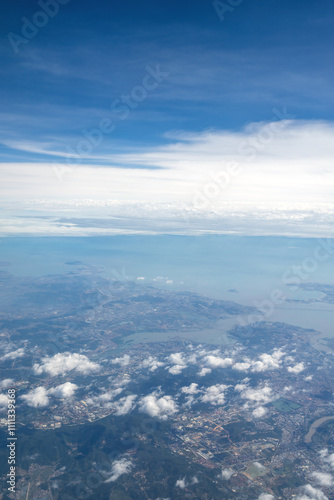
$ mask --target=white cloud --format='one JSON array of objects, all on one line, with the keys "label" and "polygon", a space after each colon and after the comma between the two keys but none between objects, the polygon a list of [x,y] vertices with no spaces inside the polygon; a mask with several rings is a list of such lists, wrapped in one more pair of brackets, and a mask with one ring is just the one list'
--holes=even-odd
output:
[{"label": "white cloud", "polygon": [[234,473],[235,472],[231,469],[227,468],[223,469],[222,468],[221,475],[222,479],[227,480],[229,480],[232,476]]},{"label": "white cloud", "polygon": [[0,410],[7,409],[8,405],[8,396],[5,394],[0,394]]},{"label": "white cloud", "polygon": [[[145,226],[140,224],[150,214],[152,222],[151,230],[163,231],[166,217],[174,224],[171,231],[189,231],[189,225],[182,226],[179,222],[183,213],[193,218],[195,231],[222,228],[216,221],[225,222],[224,229],[255,234],[265,233],[326,235],[333,213],[333,197],[334,175],[332,167],[334,125],[330,123],[310,121],[284,120],[271,123],[252,124],[239,131],[206,131],[199,133],[175,133],[169,144],[119,155],[90,155],[91,165],[74,167],[73,172],[64,175],[64,182],[58,182],[53,163],[30,163],[28,170],[25,163],[2,163],[1,198],[14,206],[22,207],[23,200],[39,202],[41,213],[49,207],[49,213],[57,214],[60,203],[67,203],[66,209],[72,206],[72,213],[80,216],[82,208],[86,202],[86,210],[99,208],[110,201],[110,205],[100,209],[100,213],[115,216],[122,214],[125,219],[134,221],[130,227],[124,227],[131,232],[145,230]],[[40,219],[36,228],[32,223],[26,228],[21,221],[11,219],[4,228],[9,232],[19,231],[26,234],[32,231],[57,231],[57,224]],[[232,175],[227,173],[233,164],[239,167]],[[75,234],[76,227],[67,228],[68,234]],[[110,225],[100,230],[105,233],[111,233]],[[104,161],[105,165],[95,165],[95,161]],[[74,191],[78,199],[73,201]],[[160,167],[153,170],[148,167]]]},{"label": "white cloud", "polygon": [[30,391],[26,394],[21,396],[21,397],[26,403],[29,406],[37,408],[38,407],[44,407],[48,406],[49,402],[48,394],[46,389],[44,387],[40,386]]},{"label": "white cloud", "polygon": [[305,366],[303,362],[301,362],[292,367],[289,366],[287,369],[290,373],[298,374],[304,370],[305,368]]},{"label": "white cloud", "polygon": [[251,365],[251,363],[249,362],[238,362],[233,365],[233,369],[240,371],[246,371],[250,369]]},{"label": "white cloud", "polygon": [[175,486],[181,488],[181,489],[185,489],[187,485],[186,482],[185,478],[177,480]]},{"label": "white cloud", "polygon": [[157,360],[157,358],[150,356],[148,358],[143,361],[141,366],[144,368],[148,368],[152,372],[156,370],[160,367],[164,366],[164,363]]},{"label": "white cloud", "polygon": [[310,376],[306,376],[304,380],[307,381],[311,381],[313,379],[313,375],[308,375]]},{"label": "white cloud", "polygon": [[198,476],[193,476],[191,479],[191,484],[198,484],[199,482],[198,478],[196,477]]},{"label": "white cloud", "polygon": [[273,495],[266,493],[262,493],[258,498],[258,500],[275,500],[275,497]]},{"label": "white cloud", "polygon": [[266,415],[267,411],[267,409],[262,406],[259,406],[253,410],[252,415],[256,418],[261,418]]},{"label": "white cloud", "polygon": [[201,398],[202,401],[211,403],[213,405],[221,405],[225,403],[225,392],[229,386],[222,384],[218,384],[209,387],[205,389],[204,395]]},{"label": "white cloud", "polygon": [[256,468],[260,470],[264,470],[265,468],[261,463],[256,461],[257,462],[253,462],[253,464]]},{"label": "white cloud", "polygon": [[198,375],[202,377],[210,373],[211,373],[212,370],[209,368],[207,368],[203,367],[198,373]]},{"label": "white cloud", "polygon": [[121,366],[127,366],[130,362],[130,356],[127,354],[126,354],[122,357],[120,357],[112,359],[111,362],[113,364],[119,364]]},{"label": "white cloud", "polygon": [[41,374],[45,372],[52,376],[63,375],[73,370],[79,373],[83,374],[87,374],[91,372],[97,371],[101,368],[97,363],[90,361],[87,356],[76,353],[64,352],[66,353],[58,353],[52,357],[43,357],[41,365],[35,364],[33,367],[35,374]]},{"label": "white cloud", "polygon": [[333,479],[334,479],[332,475],[328,473],[324,472],[313,472],[309,475],[321,486],[328,487],[333,486],[334,482]]},{"label": "white cloud", "polygon": [[181,391],[186,394],[197,394],[199,392],[198,385],[197,383],[192,383],[188,386],[185,386],[181,388]]},{"label": "white cloud", "polygon": [[322,450],[319,453],[320,456],[325,463],[328,463],[334,470],[334,453],[330,454],[329,453],[327,448]]},{"label": "white cloud", "polygon": [[296,498],[296,500],[329,500],[327,496],[320,490],[316,488],[309,484],[306,485],[302,487],[301,488],[301,494],[299,494]]},{"label": "white cloud", "polygon": [[5,379],[0,382],[0,389],[7,389],[14,386],[14,381],[15,380],[7,378],[9,379]]},{"label": "white cloud", "polygon": [[182,371],[183,370],[187,368],[187,366],[185,365],[175,365],[169,368],[168,367],[168,372],[172,374],[173,375],[179,375]]},{"label": "white cloud", "polygon": [[140,411],[149,415],[152,417],[157,417],[162,420],[166,420],[170,416],[177,412],[177,406],[172,397],[170,396],[161,396],[160,398],[158,392],[154,392],[149,395],[144,397],[140,400],[139,407]]},{"label": "white cloud", "polygon": [[241,397],[248,400],[252,402],[258,403],[265,404],[273,400],[273,393],[271,388],[266,384],[265,384],[254,389],[250,388],[245,389],[241,391]]},{"label": "white cloud", "polygon": [[65,383],[57,386],[48,390],[47,393],[55,396],[62,399],[69,398],[73,397],[78,387],[75,383],[67,382]]},{"label": "white cloud", "polygon": [[279,369],[282,363],[282,359],[285,354],[281,349],[275,349],[272,354],[268,354],[264,353],[259,356],[259,360],[253,362],[251,370],[254,372],[261,372],[269,370]]},{"label": "white cloud", "polygon": [[204,360],[208,367],[213,368],[223,368],[227,367],[232,366],[233,362],[233,358],[224,358],[217,356],[209,355],[204,358]]},{"label": "white cloud", "polygon": [[3,358],[0,359],[4,360],[11,359],[15,359],[21,357],[22,357],[25,355],[25,351],[24,348],[20,348],[16,350],[8,353],[1,357]]},{"label": "white cloud", "polygon": [[167,358],[170,363],[175,364],[182,365],[186,364],[183,353],[177,352],[179,353],[174,353],[172,354]]},{"label": "white cloud", "polygon": [[118,400],[113,404],[113,408],[115,409],[115,415],[120,416],[128,414],[135,406],[135,401],[137,397],[136,395],[128,395],[128,396],[121,398]]},{"label": "white cloud", "polygon": [[125,458],[121,458],[121,459],[114,461],[111,468],[110,477],[104,482],[106,483],[113,482],[117,480],[121,475],[130,473],[133,466],[132,462],[129,460]]}]

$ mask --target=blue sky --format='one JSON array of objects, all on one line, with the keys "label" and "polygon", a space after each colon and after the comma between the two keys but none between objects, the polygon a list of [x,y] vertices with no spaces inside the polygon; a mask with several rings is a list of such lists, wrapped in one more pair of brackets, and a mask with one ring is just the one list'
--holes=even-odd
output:
[{"label": "blue sky", "polygon": [[[233,5],[221,20],[211,1],[114,2],[65,0],[57,7],[58,13],[39,28],[31,39],[15,39],[16,35],[22,36],[23,18],[33,21],[43,2],[16,0],[4,2],[1,23],[1,64],[0,162],[34,168],[38,164],[75,164],[127,169],[170,168],[160,162],[147,161],[147,156],[195,134],[197,143],[202,143],[209,132],[241,134],[253,123],[268,123],[277,119],[277,110],[285,119],[293,120],[298,131],[306,124],[322,124],[330,127],[334,119],[333,92],[334,69],[332,64],[334,7],[332,1],[230,0]],[[112,103],[137,90],[149,72],[158,66],[166,76],[125,114],[111,109]],[[103,134],[103,139],[84,154],[77,154],[79,144],[91,130],[100,127],[101,120],[105,120],[114,130]],[[137,165],[129,155],[138,155]],[[99,199],[97,186],[93,198]]]}]

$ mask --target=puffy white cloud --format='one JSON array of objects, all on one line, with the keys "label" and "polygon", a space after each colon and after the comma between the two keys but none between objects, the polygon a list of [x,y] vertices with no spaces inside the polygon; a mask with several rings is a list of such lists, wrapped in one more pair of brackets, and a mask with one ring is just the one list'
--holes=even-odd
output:
[{"label": "puffy white cloud", "polygon": [[301,488],[301,494],[299,494],[296,498],[296,500],[329,500],[327,496],[319,489],[315,488],[312,485],[308,484],[302,487]]},{"label": "puffy white cloud", "polygon": [[263,470],[266,468],[259,462],[255,461],[254,463],[253,461],[253,466],[254,466],[259,470]]},{"label": "puffy white cloud", "polygon": [[227,367],[232,366],[233,362],[233,359],[228,357],[227,358],[223,358],[218,356],[209,355],[204,358],[205,363],[208,367],[213,368],[223,368]]},{"label": "puffy white cloud", "polygon": [[169,368],[168,367],[168,372],[172,374],[173,375],[179,375],[182,371],[183,370],[187,368],[187,365],[175,365]]},{"label": "puffy white cloud", "polygon": [[8,396],[5,394],[0,394],[0,410],[6,409],[8,406]]},{"label": "puffy white cloud", "polygon": [[334,479],[332,475],[328,473],[324,472],[312,472],[310,475],[320,486],[329,487],[333,485],[334,483],[333,479]]},{"label": "puffy white cloud", "polygon": [[181,488],[181,489],[185,489],[187,485],[186,482],[185,477],[182,479],[177,480],[175,486]]},{"label": "puffy white cloud", "polygon": [[246,371],[250,369],[252,363],[243,361],[244,362],[238,362],[233,365],[233,369],[240,371]]},{"label": "puffy white cloud", "polygon": [[265,404],[273,400],[274,396],[273,395],[272,389],[266,384],[262,386],[258,386],[257,388],[248,388],[241,391],[241,397],[250,401],[257,403]]},{"label": "puffy white cloud", "polygon": [[136,395],[128,395],[128,396],[121,398],[114,403],[113,402],[113,407],[115,410],[115,415],[120,416],[128,414],[135,406],[135,401],[137,397]]},{"label": "puffy white cloud", "polygon": [[174,353],[172,354],[167,358],[169,362],[173,364],[177,364],[181,365],[186,364],[183,353],[177,352],[179,353]]},{"label": "puffy white cloud", "polygon": [[162,420],[166,420],[170,416],[174,414],[178,411],[177,405],[171,396],[161,396],[156,392],[154,392],[144,397],[140,400],[139,407],[140,411],[149,415],[152,417],[157,417]]},{"label": "puffy white cloud", "polygon": [[273,495],[266,493],[262,493],[258,498],[258,500],[275,500],[275,497]]},{"label": "puffy white cloud", "polygon": [[282,363],[282,359],[285,354],[281,349],[275,349],[272,354],[263,353],[259,356],[259,360],[252,363],[251,371],[256,372],[261,372],[269,370],[279,369]]},{"label": "puffy white cloud", "polygon": [[252,415],[256,418],[261,418],[266,415],[267,411],[267,409],[262,406],[259,406],[252,411]]},{"label": "puffy white cloud", "polygon": [[202,401],[211,403],[213,405],[220,405],[224,404],[225,400],[225,392],[229,386],[222,384],[216,384],[205,389],[204,395],[201,398]]},{"label": "puffy white cloud", "polygon": [[152,372],[156,370],[160,367],[164,366],[164,363],[157,360],[157,358],[150,356],[148,358],[143,361],[141,367],[150,369],[148,370]]},{"label": "puffy white cloud", "polygon": [[301,362],[292,367],[290,365],[287,369],[290,373],[299,374],[301,372],[305,369],[305,366],[303,362]]},{"label": "puffy white cloud", "polygon": [[181,388],[181,391],[186,394],[197,394],[199,392],[198,385],[197,383],[192,383],[188,386],[185,386]]},{"label": "puffy white cloud", "polygon": [[40,386],[30,391],[26,394],[21,396],[21,400],[22,398],[26,403],[29,406],[37,408],[38,407],[44,407],[48,406],[49,402],[48,394],[46,389],[44,387]]},{"label": "puffy white cloud", "polygon": [[122,458],[118,460],[115,460],[112,464],[110,475],[110,477],[104,482],[106,483],[113,482],[117,480],[121,475],[125,474],[129,474],[133,466],[132,462],[126,458]]},{"label": "puffy white cloud", "polygon": [[329,453],[327,448],[322,450],[319,453],[320,456],[324,462],[329,464],[333,469],[334,467],[334,453],[330,454]]},{"label": "puffy white cloud", "polygon": [[306,376],[304,380],[307,381],[312,381],[313,377],[313,375],[308,375],[310,376]]},{"label": "puffy white cloud", "polygon": [[90,361],[87,356],[76,353],[64,352],[66,353],[58,353],[52,357],[43,357],[41,365],[35,364],[33,367],[35,374],[42,374],[44,371],[52,376],[63,375],[73,370],[79,373],[83,374],[87,374],[91,372],[97,371],[101,368],[97,363]]},{"label": "puffy white cloud", "polygon": [[0,389],[7,389],[14,386],[14,381],[15,380],[7,378],[9,379],[5,379],[0,382]]},{"label": "puffy white cloud", "polygon": [[209,368],[204,367],[198,372],[198,376],[201,376],[202,377],[210,373],[211,373],[212,370]]},{"label": "puffy white cloud", "polygon": [[2,360],[12,359],[16,359],[17,358],[22,357],[25,355],[25,351],[24,348],[20,348],[16,350],[9,352],[2,356]]},{"label": "puffy white cloud", "polygon": [[47,393],[55,396],[62,399],[69,398],[73,397],[78,387],[75,383],[67,382],[65,383],[57,386],[48,390]]},{"label": "puffy white cloud", "polygon": [[227,468],[223,469],[222,468],[221,475],[222,479],[227,480],[229,480],[232,476],[234,473],[235,472],[231,469]]},{"label": "puffy white cloud", "polygon": [[198,484],[199,482],[199,481],[196,475],[192,477],[191,480],[191,484]]},{"label": "puffy white cloud", "polygon": [[128,365],[130,362],[130,356],[127,354],[126,354],[122,357],[120,357],[112,359],[111,362],[113,364],[118,364],[123,367]]},{"label": "puffy white cloud", "polygon": [[100,394],[100,395],[93,398],[94,401],[98,401],[104,403],[111,401],[113,399],[122,392],[123,392],[124,389],[120,387],[115,389],[114,389],[104,392],[106,393]]}]

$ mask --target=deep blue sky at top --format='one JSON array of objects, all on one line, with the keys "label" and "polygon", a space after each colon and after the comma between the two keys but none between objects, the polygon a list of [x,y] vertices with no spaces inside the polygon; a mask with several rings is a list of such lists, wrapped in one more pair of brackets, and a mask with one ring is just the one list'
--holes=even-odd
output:
[{"label": "deep blue sky at top", "polygon": [[145,66],[159,64],[170,76],[130,113],[129,119],[117,122],[116,130],[104,140],[103,151],[110,154],[167,142],[167,133],[183,130],[199,132],[208,129],[239,129],[251,122],[271,120],[274,107],[281,109],[285,106],[298,119],[334,120],[333,79],[334,3],[330,0],[244,0],[221,21],[210,0],[109,1],[101,0],[70,0],[68,4],[60,6],[59,13],[26,44],[20,45],[16,55],[6,36],[10,31],[21,36],[23,15],[31,20],[40,7],[34,0],[4,0],[2,4],[0,53],[2,61],[0,69],[1,101],[0,124],[0,161],[34,161],[57,160],[56,155],[48,156],[47,150],[63,152],[68,144],[73,148],[80,138],[82,128],[93,129],[103,117],[113,117],[110,108],[111,102],[141,83],[146,73]]}]

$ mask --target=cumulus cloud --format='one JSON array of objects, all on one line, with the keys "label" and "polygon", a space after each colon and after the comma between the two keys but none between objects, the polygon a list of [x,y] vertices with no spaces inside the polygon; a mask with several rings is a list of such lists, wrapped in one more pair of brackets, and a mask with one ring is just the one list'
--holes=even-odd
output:
[{"label": "cumulus cloud", "polygon": [[70,398],[74,396],[75,392],[78,388],[79,387],[75,384],[70,382],[66,382],[66,383],[59,385],[54,388],[49,389],[47,392],[48,394],[53,395],[61,399]]},{"label": "cumulus cloud", "polygon": [[168,367],[168,372],[172,374],[173,375],[179,375],[182,371],[183,370],[187,368],[187,365],[175,365],[169,368]]},{"label": "cumulus cloud", "polygon": [[137,397],[136,395],[128,395],[128,396],[121,398],[118,400],[113,404],[113,408],[115,409],[115,415],[120,416],[130,413],[135,406],[135,401]]},{"label": "cumulus cloud", "polygon": [[8,396],[5,394],[0,394],[0,410],[3,410],[7,408],[8,406]]},{"label": "cumulus cloud", "polygon": [[122,458],[118,460],[115,460],[112,464],[110,475],[110,477],[104,482],[106,483],[113,482],[117,480],[121,475],[125,474],[129,474],[133,466],[132,462],[126,458]]},{"label": "cumulus cloud", "polygon": [[14,359],[22,357],[25,355],[25,351],[24,348],[20,348],[18,349],[5,354],[1,359],[4,360],[10,359]]},{"label": "cumulus cloud", "polygon": [[140,411],[149,415],[152,417],[156,417],[162,420],[166,420],[170,416],[174,414],[178,411],[177,405],[171,396],[161,396],[156,391],[142,398],[139,403],[139,407]]},{"label": "cumulus cloud", "polygon": [[274,370],[280,368],[282,363],[282,359],[285,354],[281,349],[275,349],[272,354],[264,353],[260,355],[258,360],[252,363],[251,371],[256,372],[261,372],[269,370]]},{"label": "cumulus cloud", "polygon": [[222,468],[221,475],[222,479],[226,480],[226,481],[230,479],[234,473],[235,472],[231,469],[227,468],[223,469]]},{"label": "cumulus cloud", "polygon": [[225,403],[225,392],[229,386],[222,384],[216,384],[205,389],[204,394],[201,398],[202,401],[205,402],[211,403],[213,405],[221,405]]},{"label": "cumulus cloud", "polygon": [[143,361],[141,367],[150,369],[148,370],[152,372],[156,370],[160,367],[164,366],[164,363],[157,360],[157,358],[150,356],[148,358]]},{"label": "cumulus cloud", "polygon": [[192,383],[188,386],[185,386],[181,388],[181,391],[186,394],[197,394],[199,392],[198,385],[197,383]]},{"label": "cumulus cloud", "polygon": [[301,488],[301,492],[296,498],[296,500],[329,500],[327,496],[319,489],[315,488],[312,485],[308,484],[302,487]]},{"label": "cumulus cloud", "polygon": [[96,363],[89,360],[87,356],[76,353],[64,352],[66,353],[58,353],[52,357],[43,357],[41,365],[35,364],[33,367],[34,372],[39,375],[45,372],[52,376],[63,375],[73,370],[81,374],[87,374],[99,370],[100,366]]},{"label": "cumulus cloud", "polygon": [[334,469],[334,453],[330,454],[329,453],[327,447],[326,449],[322,449],[319,453],[320,456],[324,462],[328,464]]},{"label": "cumulus cloud", "polygon": [[275,500],[275,497],[273,495],[266,493],[262,493],[258,498],[258,500]]},{"label": "cumulus cloud", "polygon": [[111,362],[113,364],[118,364],[123,367],[128,365],[130,362],[130,356],[127,354],[126,354],[122,357],[120,357],[112,359]]},{"label": "cumulus cloud", "polygon": [[26,402],[26,404],[32,407],[43,407],[48,406],[49,402],[49,395],[62,399],[72,398],[79,387],[75,384],[70,382],[66,382],[48,390],[41,386],[34,389],[30,391],[26,394],[20,397]]},{"label": "cumulus cloud", "polygon": [[324,472],[312,472],[310,475],[320,486],[329,487],[333,485],[334,484],[333,479],[334,479],[332,475],[328,473]]},{"label": "cumulus cloud", "polygon": [[210,373],[211,373],[212,370],[209,368],[203,367],[198,373],[198,375],[202,377]]},{"label": "cumulus cloud", "polygon": [[217,356],[209,355],[204,358],[205,363],[208,367],[213,368],[225,368],[233,365],[233,359],[228,357],[226,358],[221,357]]},{"label": "cumulus cloud", "polygon": [[15,380],[7,378],[9,379],[5,379],[0,382],[0,389],[7,389],[14,386],[14,381]]},{"label": "cumulus cloud", "polygon": [[262,386],[258,386],[257,388],[247,388],[241,391],[240,395],[243,398],[255,403],[265,404],[271,402],[274,398],[272,390],[267,384],[266,384]]},{"label": "cumulus cloud", "polygon": [[254,463],[253,461],[253,466],[255,466],[258,470],[262,470],[261,471],[265,469],[265,467],[259,462],[255,461]]},{"label": "cumulus cloud", "polygon": [[305,368],[305,366],[303,362],[300,362],[292,367],[290,366],[286,369],[291,373],[298,374],[304,370]]},{"label": "cumulus cloud", "polygon": [[185,489],[187,485],[186,486],[186,482],[185,477],[182,479],[177,480],[175,486],[181,488],[181,489]]},{"label": "cumulus cloud", "polygon": [[261,418],[266,415],[267,411],[267,409],[265,407],[261,406],[259,406],[252,411],[252,415],[256,418]]},{"label": "cumulus cloud", "polygon": [[29,406],[37,408],[38,407],[44,407],[48,406],[49,402],[48,394],[46,389],[44,387],[40,386],[30,391],[26,394],[21,396],[21,400],[22,398],[26,403]]}]

